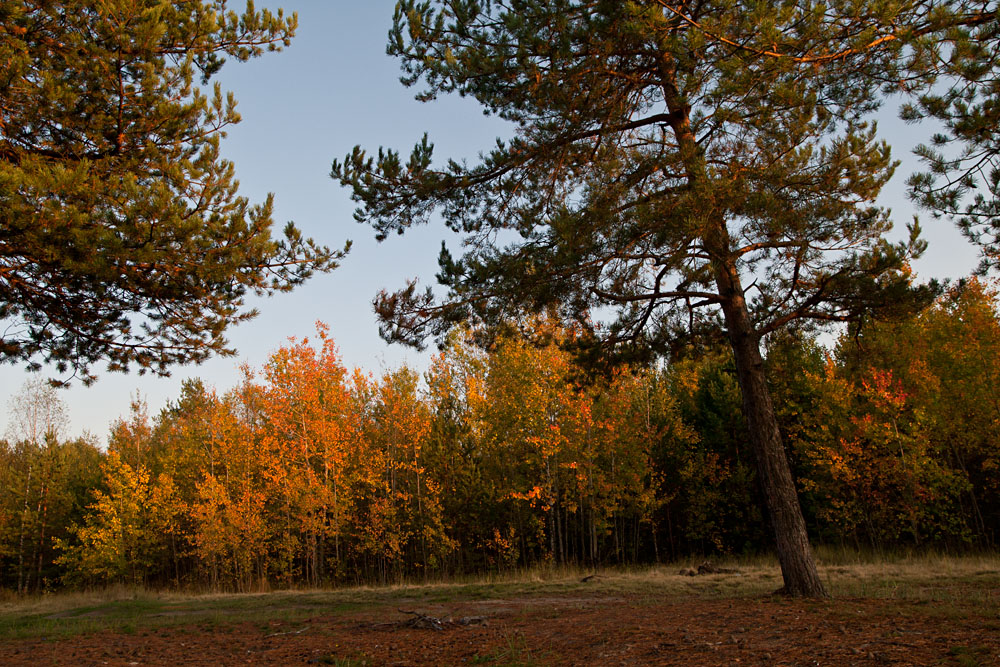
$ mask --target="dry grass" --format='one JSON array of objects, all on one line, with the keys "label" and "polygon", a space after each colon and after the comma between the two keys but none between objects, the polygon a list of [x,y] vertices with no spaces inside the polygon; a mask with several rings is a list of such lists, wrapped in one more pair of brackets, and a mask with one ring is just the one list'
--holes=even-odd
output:
[{"label": "dry grass", "polygon": [[11,614],[35,614],[58,613],[71,609],[94,606],[128,600],[146,599],[160,597],[159,593],[140,588],[121,586],[110,586],[102,588],[78,591],[70,591],[23,597],[7,591],[0,592],[0,616]]},{"label": "dry grass", "polygon": [[[287,621],[372,607],[409,604],[448,604],[479,600],[522,600],[576,597],[622,597],[653,602],[684,597],[707,599],[742,599],[766,596],[781,587],[778,564],[768,557],[720,560],[714,564],[739,570],[736,574],[684,576],[679,571],[698,561],[653,567],[593,571],[579,568],[550,567],[471,578],[460,582],[441,582],[327,590],[300,590],[255,594],[183,594],[121,587],[20,598],[9,596],[0,600],[0,638],[63,635],[113,628],[127,632],[142,628],[189,623],[223,625],[247,622]],[[849,553],[820,553],[821,575],[836,600],[875,599],[937,604],[926,606],[941,614],[985,613],[1000,621],[1000,555],[953,557],[938,555],[903,555],[878,561]]]}]

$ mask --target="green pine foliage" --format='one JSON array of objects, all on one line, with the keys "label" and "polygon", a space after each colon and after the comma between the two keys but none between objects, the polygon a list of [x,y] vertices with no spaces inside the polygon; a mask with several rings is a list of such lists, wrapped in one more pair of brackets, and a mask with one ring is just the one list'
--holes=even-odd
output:
[{"label": "green pine foliage", "polygon": [[909,185],[912,198],[936,217],[942,216],[955,220],[964,234],[982,249],[980,274],[1000,268],[1000,141],[995,130],[1000,120],[1000,86],[997,81],[1000,70],[1000,24],[995,3],[972,2],[954,0],[936,7],[928,15],[925,23],[914,27],[915,38],[908,53],[906,87],[914,94],[903,109],[903,118],[912,122],[933,118],[939,129],[916,150],[927,170],[909,178]]},{"label": "green pine foliage", "polygon": [[[557,306],[564,317],[590,325],[592,313],[605,309],[615,314],[599,338],[607,349],[637,347],[646,353],[667,348],[680,330],[696,331],[715,325],[729,293],[717,283],[722,273],[753,283],[749,313],[757,334],[778,330],[792,320],[844,320],[907,301],[909,286],[905,262],[923,247],[915,235],[909,244],[889,245],[881,237],[892,227],[886,211],[871,205],[894,168],[888,149],[864,117],[878,102],[872,87],[832,66],[827,71],[799,61],[855,45],[862,35],[831,36],[826,17],[804,5],[736,7],[724,2],[700,3],[697,14],[687,18],[659,3],[400,3],[388,49],[402,60],[406,83],[421,87],[421,100],[453,91],[476,98],[487,112],[512,122],[515,138],[499,143],[476,164],[433,162],[433,147],[425,137],[407,159],[391,149],[372,157],[359,147],[333,168],[333,176],[353,190],[359,220],[371,223],[379,237],[402,232],[438,211],[450,228],[463,236],[466,253],[458,258],[443,250],[439,280],[450,291],[440,305],[413,285],[378,299],[387,339],[419,344],[427,334],[441,333],[457,319],[474,318],[493,324],[510,312]],[[766,55],[777,43],[783,58]]]},{"label": "green pine foliage", "polygon": [[94,364],[105,361],[110,370],[167,373],[171,366],[230,352],[224,335],[228,327],[255,315],[245,304],[245,296],[292,289],[316,270],[328,271],[342,254],[314,244],[288,224],[282,240],[273,239],[272,200],[253,205],[238,194],[232,164],[220,158],[219,141],[227,126],[239,121],[234,98],[216,86],[202,90],[227,59],[245,60],[290,43],[297,17],[255,10],[251,2],[242,14],[229,10],[225,0],[182,2],[112,0],[107,2],[12,0],[0,6],[0,319],[6,321],[0,343],[0,361],[38,366],[47,363],[92,382]]}]

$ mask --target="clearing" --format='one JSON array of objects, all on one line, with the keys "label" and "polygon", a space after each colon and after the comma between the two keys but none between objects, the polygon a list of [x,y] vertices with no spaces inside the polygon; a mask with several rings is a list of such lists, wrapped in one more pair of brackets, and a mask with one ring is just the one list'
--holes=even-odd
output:
[{"label": "clearing", "polygon": [[631,572],[607,571],[581,581],[587,573],[560,570],[465,584],[438,584],[243,595],[189,595],[118,592],[63,594],[0,603],[0,665],[244,665],[248,664],[431,665],[1000,665],[1000,559],[993,557],[953,559],[923,558],[876,564],[849,563],[823,566],[822,573],[835,598],[824,601],[789,600],[768,594],[780,586],[780,576],[774,564],[735,565],[738,572],[685,577],[673,566]]}]

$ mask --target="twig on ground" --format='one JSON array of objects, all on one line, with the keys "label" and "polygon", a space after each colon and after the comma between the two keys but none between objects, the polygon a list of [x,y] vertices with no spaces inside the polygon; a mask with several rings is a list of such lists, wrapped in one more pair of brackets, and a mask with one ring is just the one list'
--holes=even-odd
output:
[{"label": "twig on ground", "polygon": [[423,614],[419,612],[398,609],[399,613],[409,614],[415,616],[402,624],[410,627],[426,629],[432,629],[436,631],[440,631],[444,630],[444,625],[441,619]]},{"label": "twig on ground", "polygon": [[297,635],[302,633],[308,630],[312,626],[307,626],[296,631],[291,631],[274,633],[267,635],[268,638],[273,637],[285,635]]}]

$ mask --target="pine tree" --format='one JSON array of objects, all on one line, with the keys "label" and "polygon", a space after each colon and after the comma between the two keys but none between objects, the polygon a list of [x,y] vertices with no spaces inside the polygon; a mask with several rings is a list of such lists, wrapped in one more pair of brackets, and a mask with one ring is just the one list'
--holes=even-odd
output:
[{"label": "pine tree", "polygon": [[226,127],[239,121],[234,98],[216,86],[204,93],[196,85],[196,74],[205,86],[228,57],[242,61],[290,43],[298,18],[256,10],[250,1],[242,14],[227,10],[226,0],[168,1],[9,0],[0,5],[0,319],[5,321],[0,340],[0,361],[38,367],[45,362],[93,381],[91,365],[104,359],[111,370],[137,369],[165,374],[173,364],[202,361],[212,354],[230,352],[224,335],[228,327],[256,314],[245,306],[245,295],[290,290],[316,271],[330,270],[341,255],[306,239],[289,223],[283,240],[271,239],[272,201],[254,205],[238,195],[232,164],[220,158],[219,141]]},{"label": "pine tree", "polygon": [[954,220],[965,235],[981,248],[980,274],[1000,267],[1000,139],[995,131],[1000,119],[1000,47],[1000,23],[996,2],[952,0],[931,10],[925,22],[914,30],[913,38],[904,41],[909,45],[905,84],[914,94],[902,110],[902,118],[912,122],[930,118],[938,122],[940,128],[927,143],[919,145],[916,152],[928,170],[910,177],[909,182],[911,197],[936,217],[944,216]]},{"label": "pine tree", "polygon": [[405,84],[424,85],[419,100],[454,92],[476,98],[487,112],[510,122],[516,132],[472,165],[453,161],[436,168],[426,136],[405,161],[393,150],[370,157],[360,148],[333,165],[332,176],[352,188],[359,220],[372,224],[379,238],[402,232],[439,212],[450,229],[462,236],[466,253],[458,259],[443,247],[438,280],[449,291],[442,302],[413,283],[375,300],[385,338],[417,345],[464,319],[495,325],[520,313],[550,308],[591,331],[594,352],[605,358],[664,353],[679,335],[724,332],[732,348],[748,427],[788,594],[824,596],[775,418],[760,348],[762,337],[793,325],[861,319],[926,302],[934,289],[912,287],[908,262],[924,248],[915,224],[907,242],[892,245],[883,238],[891,227],[888,212],[871,204],[895,168],[888,149],[866,118],[879,102],[877,86],[857,72],[859,58],[869,67],[874,33],[842,3],[738,3],[727,0],[693,3],[599,1],[431,2],[404,0],[398,3],[388,49],[402,60]]}]

